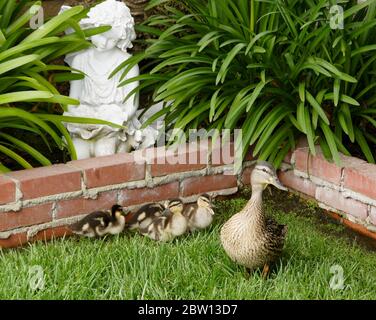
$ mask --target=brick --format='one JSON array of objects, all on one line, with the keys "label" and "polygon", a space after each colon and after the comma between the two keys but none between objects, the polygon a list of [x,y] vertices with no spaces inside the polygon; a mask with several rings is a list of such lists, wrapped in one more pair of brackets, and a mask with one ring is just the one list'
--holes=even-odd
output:
[{"label": "brick", "polygon": [[253,169],[253,167],[248,167],[243,170],[241,178],[241,181],[243,185],[250,185],[251,183],[251,176]]},{"label": "brick", "polygon": [[295,175],[293,171],[288,171],[282,172],[283,171],[279,172],[279,178],[282,184],[287,187],[295,190],[315,198],[316,189],[316,185],[312,182],[310,180],[299,177]]},{"label": "brick", "polygon": [[211,145],[211,164],[214,166],[220,166],[224,165],[233,164],[234,162],[234,154],[235,152],[234,147],[234,143],[230,141],[226,142],[221,141],[221,139],[217,139],[215,143]]},{"label": "brick", "polygon": [[373,239],[376,240],[376,233],[370,231],[365,227],[357,223],[352,222],[349,220],[343,217],[337,213],[329,211],[326,211],[326,214],[340,223],[351,229],[356,232],[357,232],[362,235]]},{"label": "brick", "polygon": [[10,238],[4,239],[0,239],[0,248],[12,248],[19,247],[27,243],[28,241],[26,232],[21,233],[15,234],[14,234],[9,237]]},{"label": "brick", "polygon": [[46,241],[62,237],[69,236],[73,234],[71,230],[66,226],[61,226],[59,227],[55,227],[46,229],[39,232],[30,240],[32,241]]},{"label": "brick", "polygon": [[97,199],[86,199],[82,198],[67,200],[63,200],[58,202],[56,208],[56,213],[55,218],[58,219],[71,217],[90,213],[95,211],[102,210],[106,210],[111,208],[117,201],[117,191],[111,191],[109,192],[105,192],[98,195]]},{"label": "brick", "polygon": [[81,171],[64,165],[54,165],[52,166],[32,169],[13,172],[8,174],[10,177],[19,181],[20,188],[23,195],[23,200],[32,199],[40,197],[81,190]]},{"label": "brick", "polygon": [[52,220],[51,210],[52,211],[52,203],[46,204],[34,206],[35,207],[24,208],[17,212],[10,212],[0,213],[0,231],[5,231],[23,227],[45,223]]},{"label": "brick", "polygon": [[131,181],[142,180],[145,178],[145,163],[136,163],[133,154],[116,154],[116,155],[80,160],[69,162],[69,165],[73,167],[78,168],[84,171],[85,181],[87,187],[90,188],[119,184]]},{"label": "brick", "polygon": [[344,225],[350,228],[354,231],[366,237],[376,240],[376,235],[375,233],[368,230],[367,229],[367,228],[359,224],[346,219],[343,219],[342,222]]},{"label": "brick", "polygon": [[[250,161],[254,160],[253,153],[254,148],[251,145],[246,152],[243,158],[242,151],[243,153],[242,147],[235,151],[235,143],[231,141],[225,142],[221,139],[217,139],[215,143],[210,146],[211,160],[211,165],[214,167],[226,165],[231,165],[239,159],[241,161]],[[234,152],[237,151],[237,154]]]},{"label": "brick", "polygon": [[309,154],[309,148],[302,148],[298,149],[294,152],[295,156],[295,169],[308,173],[308,174],[322,179],[340,186],[341,183],[342,169],[359,165],[366,162],[357,158],[341,155],[341,166],[337,166],[335,163],[327,161],[318,146],[316,149],[316,156]]},{"label": "brick", "polygon": [[293,153],[294,152],[290,151],[288,153],[283,160],[284,163],[288,164],[292,164],[292,160],[291,162]]},{"label": "brick", "polygon": [[295,162],[294,164],[296,169],[300,171],[307,172],[310,170],[312,170],[312,166],[308,162],[308,156],[312,157],[314,157],[308,153],[310,152],[308,148],[298,148],[300,149],[296,149],[293,153],[294,159],[295,157]]},{"label": "brick", "polygon": [[30,242],[39,241],[46,241],[58,238],[72,235],[71,231],[68,227],[64,226],[49,228],[45,230],[38,232],[32,239],[28,239],[26,232],[16,233],[18,234],[12,234],[9,238],[5,239],[0,239],[0,248],[14,248],[23,246]]},{"label": "brick", "polygon": [[185,197],[193,195],[201,194],[206,192],[217,191],[237,187],[237,177],[232,175],[215,175],[213,176],[192,177],[184,180],[181,184],[181,196]]},{"label": "brick", "polygon": [[302,148],[295,151],[295,169],[305,172],[316,177],[318,177],[326,181],[339,185],[341,180],[342,169],[335,164],[327,161],[321,153],[317,149],[317,155],[315,156],[311,155],[308,148]]},{"label": "brick", "polygon": [[208,164],[208,144],[203,143],[190,143],[181,145],[175,153],[172,149],[159,148],[155,149],[153,156],[148,158],[148,161],[151,165],[151,176],[162,176],[175,173],[194,171],[200,170],[206,168]]},{"label": "brick", "polygon": [[331,189],[323,187],[317,187],[316,192],[316,199],[321,202],[331,207],[349,214],[362,220],[366,219],[368,214],[367,209],[367,205],[351,198],[347,198],[343,197],[342,193],[336,190]]},{"label": "brick", "polygon": [[367,163],[363,163],[353,167],[345,168],[344,173],[344,187],[360,193],[372,199],[376,199],[376,165]]},{"label": "brick", "polygon": [[171,199],[179,197],[179,182],[174,182],[167,184],[158,186],[151,188],[135,189],[125,190],[121,191],[120,195],[119,200],[120,205],[125,206],[129,206],[142,204],[146,203],[155,202]]},{"label": "brick", "polygon": [[[295,146],[296,148],[294,149],[308,148],[308,142],[305,136],[304,137],[300,137],[297,141]],[[289,164],[293,164],[292,161],[292,156],[294,152],[294,150],[290,150],[286,156],[285,157],[283,161],[285,163]]]},{"label": "brick", "polygon": [[14,182],[10,179],[5,176],[0,176],[0,205],[10,203],[15,201],[15,197],[16,187]]},{"label": "brick", "polygon": [[376,207],[372,206],[370,212],[369,216],[370,220],[371,223],[376,226]]}]

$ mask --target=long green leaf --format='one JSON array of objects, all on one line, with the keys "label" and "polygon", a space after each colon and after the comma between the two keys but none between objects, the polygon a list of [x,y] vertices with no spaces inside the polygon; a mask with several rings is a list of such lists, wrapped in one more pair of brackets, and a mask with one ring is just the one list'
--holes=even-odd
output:
[{"label": "long green leaf", "polygon": [[362,132],[359,128],[354,128],[355,130],[355,138],[360,147],[368,162],[373,163],[375,163],[375,160],[371,150]]},{"label": "long green leaf", "polygon": [[61,138],[57,135],[55,131],[43,121],[36,116],[28,112],[18,108],[14,108],[2,107],[1,106],[0,119],[4,118],[15,117],[23,119],[25,121],[29,121],[36,124],[49,134],[53,139],[58,147],[62,149],[62,142]]},{"label": "long green leaf", "polygon": [[75,6],[63,12],[57,16],[56,16],[49,21],[44,24],[43,27],[36,30],[23,40],[21,43],[26,43],[35,41],[43,38],[48,35],[53,31],[60,26],[65,22],[74,16],[78,14],[84,10],[84,6]]},{"label": "long green leaf", "polygon": [[320,121],[320,126],[324,134],[326,141],[328,145],[334,161],[339,167],[341,164],[341,162],[335,139],[335,135],[333,133],[330,129],[328,125],[321,120]]},{"label": "long green leaf", "polygon": [[54,96],[52,93],[45,91],[21,91],[19,92],[14,92],[0,95],[0,105],[5,104],[23,101],[31,101],[31,100],[35,101],[39,99],[48,99],[53,97]]},{"label": "long green leaf", "polygon": [[27,169],[31,169],[32,167],[32,165],[22,157],[17,154],[17,153],[6,147],[0,144],[0,153],[2,153],[13,159],[18,163],[24,168]]},{"label": "long green leaf", "polygon": [[34,148],[26,143],[16,138],[4,133],[0,133],[0,137],[1,137],[7,140],[24,150],[41,164],[45,166],[51,165],[51,162],[44,156],[38,151]]},{"label": "long green leaf", "polygon": [[226,75],[226,74],[231,63],[239,52],[246,47],[246,44],[242,43],[239,43],[229,52],[227,56],[224,60],[216,79],[216,84],[218,84],[220,82],[224,82]]},{"label": "long green leaf", "polygon": [[307,100],[326,124],[329,125],[330,122],[325,113],[319,104],[313,96],[306,90],[306,96]]},{"label": "long green leaf", "polygon": [[39,55],[33,54],[29,55],[27,55],[22,57],[13,59],[2,63],[0,65],[0,75],[5,73],[9,71],[17,68],[27,64],[34,61],[38,60],[40,58]]}]

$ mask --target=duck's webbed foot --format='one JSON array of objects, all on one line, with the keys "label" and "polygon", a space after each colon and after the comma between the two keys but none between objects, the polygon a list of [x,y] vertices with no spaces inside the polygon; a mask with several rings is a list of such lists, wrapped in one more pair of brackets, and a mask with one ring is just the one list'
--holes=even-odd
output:
[{"label": "duck's webbed foot", "polygon": [[263,270],[261,274],[262,278],[265,279],[268,277],[270,271],[270,267],[269,264],[265,264],[263,268]]}]

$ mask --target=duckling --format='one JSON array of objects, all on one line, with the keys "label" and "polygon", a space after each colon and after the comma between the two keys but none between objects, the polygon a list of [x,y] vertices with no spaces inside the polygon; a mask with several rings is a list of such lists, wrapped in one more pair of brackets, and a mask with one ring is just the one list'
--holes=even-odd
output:
[{"label": "duckling", "polygon": [[206,228],[212,224],[214,213],[211,197],[207,194],[203,194],[197,199],[197,203],[187,205],[184,209],[183,214],[188,220],[188,230],[193,231]]},{"label": "duckling", "polygon": [[73,233],[87,237],[91,238],[96,237],[101,237],[107,234],[111,234],[113,235],[121,233],[124,229],[125,225],[125,218],[124,213],[122,207],[118,205],[114,205],[111,210],[93,212],[85,217],[83,219],[72,225],[70,227]]},{"label": "duckling", "polygon": [[233,216],[225,223],[221,229],[220,235],[222,246],[229,257],[235,262],[246,267],[249,271],[260,267],[264,267],[261,275],[265,278],[269,272],[269,266],[278,259],[282,251],[287,230],[287,226],[278,224],[274,220],[266,218],[263,210],[262,201],[262,195],[263,191],[269,184],[273,185],[279,189],[287,191],[288,189],[282,185],[277,176],[275,169],[268,163],[264,161],[258,161],[252,173],[251,177],[252,195],[246,206],[239,212]]},{"label": "duckling", "polygon": [[144,228],[140,228],[140,233],[154,240],[164,242],[169,241],[176,237],[183,235],[187,230],[188,226],[188,222],[186,218],[182,213],[184,207],[182,202],[180,199],[177,199],[169,201],[168,209],[166,209],[167,213],[164,213],[164,215],[154,218],[151,224]]},{"label": "duckling", "polygon": [[165,213],[168,207],[167,203],[163,204],[159,203],[151,203],[143,206],[137,211],[131,214],[126,224],[128,229],[133,230],[142,228],[143,229],[148,227],[152,222],[155,218],[160,217]]},{"label": "duckling", "polygon": [[126,217],[129,213],[125,213],[123,207],[119,205],[114,205],[111,210],[111,218],[106,228],[106,232],[109,234],[114,235],[120,234],[125,229],[126,223]]}]

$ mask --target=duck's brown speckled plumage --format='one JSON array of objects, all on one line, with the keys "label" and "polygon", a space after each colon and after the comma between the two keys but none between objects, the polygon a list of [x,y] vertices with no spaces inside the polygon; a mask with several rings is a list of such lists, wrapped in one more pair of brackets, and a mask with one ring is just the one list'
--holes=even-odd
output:
[{"label": "duck's brown speckled plumage", "polygon": [[[243,210],[231,217],[224,225],[221,230],[221,242],[225,251],[233,261],[250,269],[258,268],[273,263],[281,254],[284,244],[284,240],[287,230],[287,226],[281,225],[270,218],[265,217],[262,204],[262,192],[264,188],[268,183],[260,184],[253,180],[252,187],[253,190],[251,198]],[[266,176],[276,172],[275,171],[261,172]],[[265,166],[264,162],[260,167]],[[272,179],[277,179],[276,176]]]}]

